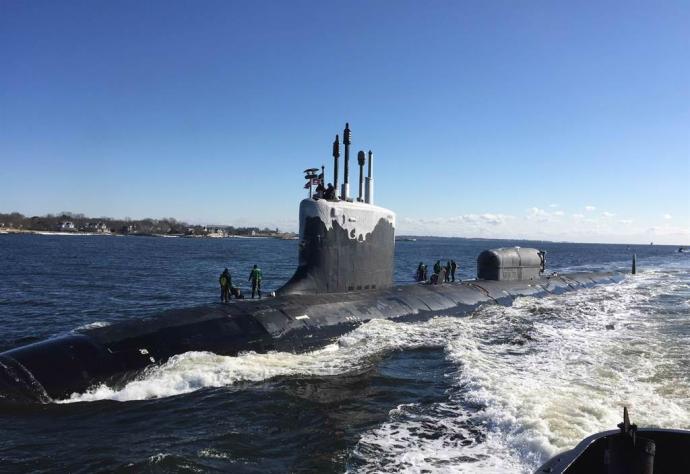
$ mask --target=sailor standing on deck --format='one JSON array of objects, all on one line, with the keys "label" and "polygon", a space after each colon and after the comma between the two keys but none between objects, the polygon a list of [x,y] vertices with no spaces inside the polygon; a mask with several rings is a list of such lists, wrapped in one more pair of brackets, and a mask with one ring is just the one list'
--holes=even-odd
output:
[{"label": "sailor standing on deck", "polygon": [[420,262],[416,273],[416,281],[419,282],[424,281],[424,266],[423,262]]},{"label": "sailor standing on deck", "polygon": [[229,291],[231,287],[231,275],[226,267],[219,277],[219,281],[221,289],[221,302],[227,303],[229,299]]},{"label": "sailor standing on deck", "polygon": [[323,198],[325,197],[326,189],[321,181],[319,181],[319,183],[315,190],[314,199]]},{"label": "sailor standing on deck", "polygon": [[258,297],[261,298],[261,288],[262,272],[255,263],[250,273],[249,281],[251,281],[252,287],[252,300],[255,296],[255,294],[258,290]]},{"label": "sailor standing on deck", "polygon": [[442,284],[445,277],[443,276],[442,278],[441,272],[443,268],[439,259],[438,261],[434,264],[433,269],[434,273],[432,275],[430,280],[431,284]]},{"label": "sailor standing on deck", "polygon": [[329,200],[334,200],[335,198],[335,189],[333,185],[334,184],[328,183],[327,187],[325,190],[323,195],[324,199]]},{"label": "sailor standing on deck", "polygon": [[455,274],[457,269],[457,265],[455,261],[451,259],[450,264],[450,270],[452,281],[455,282]]}]

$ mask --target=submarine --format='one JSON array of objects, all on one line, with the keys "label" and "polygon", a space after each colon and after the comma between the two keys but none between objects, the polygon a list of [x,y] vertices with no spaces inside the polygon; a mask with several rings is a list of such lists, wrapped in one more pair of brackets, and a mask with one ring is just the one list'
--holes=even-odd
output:
[{"label": "submarine", "polygon": [[305,352],[324,345],[368,321],[383,318],[403,322],[424,321],[438,315],[463,317],[485,304],[511,305],[515,298],[523,296],[545,296],[623,280],[623,274],[615,272],[546,273],[546,254],[535,249],[513,248],[486,250],[477,257],[477,279],[446,284],[442,274],[437,278],[438,284],[426,282],[395,286],[393,280],[396,215],[393,211],[374,205],[373,152],[358,151],[359,178],[358,195],[351,197],[349,167],[351,131],[346,123],[342,141],[344,147],[343,182],[338,193],[340,142],[337,134],[333,143],[333,186],[312,195],[313,174],[308,174],[309,196],[299,204],[299,235],[298,266],[293,276],[271,297],[255,300],[242,299],[171,310],[106,326],[81,329],[56,337],[8,350],[0,354],[0,401],[15,403],[50,403],[102,384],[117,388],[132,380],[146,368],[165,363],[171,356],[191,351],[207,351],[230,356],[249,351],[263,353],[271,351]]}]

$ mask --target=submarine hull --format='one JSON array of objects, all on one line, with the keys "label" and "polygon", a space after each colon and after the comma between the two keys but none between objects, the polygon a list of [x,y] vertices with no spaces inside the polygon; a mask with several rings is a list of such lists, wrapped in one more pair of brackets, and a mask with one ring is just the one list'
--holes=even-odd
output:
[{"label": "submarine hull", "polygon": [[0,400],[22,402],[48,402],[86,391],[92,386],[104,383],[114,387],[121,386],[148,367],[166,362],[172,356],[191,351],[208,351],[223,355],[234,355],[247,351],[265,352],[272,351],[304,352],[324,345],[364,323],[374,319],[387,319],[404,322],[424,321],[438,315],[459,316],[467,315],[483,304],[509,305],[519,296],[545,296],[602,284],[618,282],[624,277],[616,272],[558,274],[529,281],[494,281],[476,280],[438,285],[420,284],[404,285],[381,290],[312,295],[286,295],[260,300],[235,300],[228,304],[213,304],[191,308],[171,310],[154,316],[126,321],[103,327],[80,330],[71,334],[10,350],[0,354]]}]

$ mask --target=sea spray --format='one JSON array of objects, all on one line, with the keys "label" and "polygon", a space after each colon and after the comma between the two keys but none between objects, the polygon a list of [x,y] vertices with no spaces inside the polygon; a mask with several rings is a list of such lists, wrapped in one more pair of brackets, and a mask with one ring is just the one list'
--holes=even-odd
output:
[{"label": "sea spray", "polygon": [[[640,426],[690,428],[690,373],[684,352],[676,350],[688,342],[688,332],[668,331],[668,326],[679,316],[676,312],[687,300],[689,289],[688,272],[647,271],[618,285],[605,286],[545,299],[519,298],[512,307],[485,307],[470,317],[456,320],[456,327],[445,348],[447,357],[456,367],[446,403],[402,405],[391,412],[389,421],[363,435],[351,457],[351,470],[364,472],[412,470],[467,472],[530,472],[559,451],[571,448],[582,438],[595,432],[613,428],[619,421],[623,406],[628,406]],[[659,312],[669,299],[675,301],[666,312]]]}]

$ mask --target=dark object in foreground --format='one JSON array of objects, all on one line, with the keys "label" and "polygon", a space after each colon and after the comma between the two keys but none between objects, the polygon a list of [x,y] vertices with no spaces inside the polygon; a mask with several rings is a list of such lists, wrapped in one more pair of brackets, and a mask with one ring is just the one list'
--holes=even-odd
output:
[{"label": "dark object in foreground", "polygon": [[624,421],[618,425],[619,429],[598,433],[583,440],[573,449],[557,455],[538,469],[534,474],[651,474],[684,473],[690,472],[690,431],[665,429],[639,429],[629,421],[627,408],[624,408]]}]

